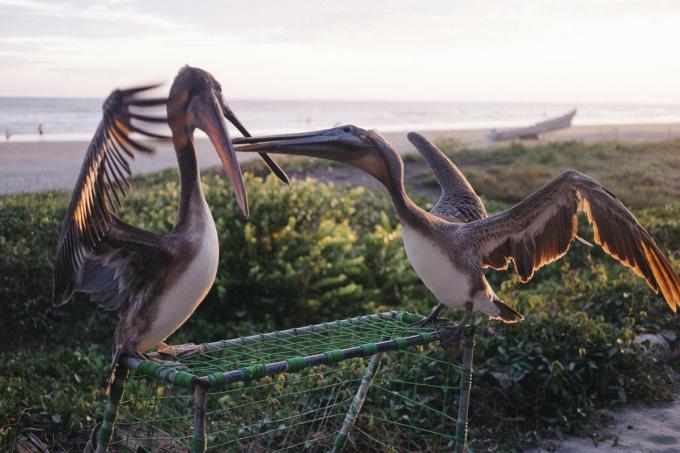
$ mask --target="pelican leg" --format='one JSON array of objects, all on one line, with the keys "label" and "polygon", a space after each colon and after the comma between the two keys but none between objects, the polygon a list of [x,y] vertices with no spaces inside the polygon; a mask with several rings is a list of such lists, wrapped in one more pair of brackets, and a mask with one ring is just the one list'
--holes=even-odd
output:
[{"label": "pelican leg", "polygon": [[449,359],[452,360],[459,352],[463,333],[467,323],[472,316],[472,310],[473,306],[472,302],[467,302],[465,305],[465,311],[462,319],[458,325],[454,326],[441,326],[437,329],[440,336],[440,344],[445,351]]},{"label": "pelican leg", "polygon": [[432,325],[436,325],[440,322],[445,322],[448,320],[437,317],[445,306],[441,303],[438,303],[429,315],[422,320],[411,324],[411,327],[424,327]]}]

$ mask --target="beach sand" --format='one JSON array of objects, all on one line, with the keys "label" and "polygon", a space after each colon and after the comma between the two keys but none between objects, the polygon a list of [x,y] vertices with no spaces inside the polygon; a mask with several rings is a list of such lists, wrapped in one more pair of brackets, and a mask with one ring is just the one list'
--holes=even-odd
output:
[{"label": "beach sand", "polygon": [[[84,142],[50,142],[48,136],[45,142],[0,142],[0,195],[24,192],[34,192],[50,189],[71,189],[74,185],[88,144]],[[647,124],[637,125],[577,126],[547,134],[540,141],[573,140],[592,142],[612,140],[629,141],[660,141],[672,138],[680,138],[680,124]],[[487,128],[474,130],[441,130],[419,131],[435,142],[452,139],[464,144],[477,147],[485,147],[495,144],[486,140]],[[132,165],[133,174],[140,174],[176,166],[175,154],[170,144],[161,144],[156,155],[151,156],[138,154]],[[196,139],[200,165],[204,168],[219,164],[219,159],[207,139]],[[382,134],[402,152],[414,151],[403,131]],[[248,154],[239,156],[244,160],[254,157]]]}]

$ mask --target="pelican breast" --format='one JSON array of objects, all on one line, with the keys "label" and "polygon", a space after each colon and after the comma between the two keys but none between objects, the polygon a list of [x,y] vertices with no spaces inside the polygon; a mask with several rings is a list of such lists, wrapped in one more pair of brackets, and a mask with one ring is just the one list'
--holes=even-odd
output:
[{"label": "pelican breast", "polygon": [[181,256],[177,264],[181,269],[178,278],[169,279],[165,289],[158,295],[159,299],[156,304],[157,310],[150,327],[145,334],[140,337],[137,349],[142,352],[156,345],[167,338],[186,322],[206,296],[213,284],[216,276],[219,256],[219,245],[217,231],[207,203],[203,201],[203,207],[202,218],[188,234],[195,253],[185,261]]},{"label": "pelican breast", "polygon": [[418,230],[402,222],[403,241],[406,254],[413,268],[427,287],[437,298],[442,304],[453,308],[461,308],[469,300],[471,288],[470,275],[454,263],[434,241]]}]

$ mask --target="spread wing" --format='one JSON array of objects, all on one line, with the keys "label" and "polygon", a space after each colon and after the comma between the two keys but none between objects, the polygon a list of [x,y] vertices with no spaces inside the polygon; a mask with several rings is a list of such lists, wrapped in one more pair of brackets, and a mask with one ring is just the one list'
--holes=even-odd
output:
[{"label": "spread wing", "polygon": [[524,282],[528,281],[537,269],[563,256],[568,250],[577,232],[577,213],[581,211],[585,213],[594,230],[594,240],[610,255],[642,277],[657,294],[660,290],[671,309],[675,312],[680,301],[680,280],[668,261],[649,234],[615,196],[600,184],[586,176],[574,171],[567,171],[514,207],[491,217],[461,226],[459,231],[481,250],[482,266],[505,270],[510,262],[514,263],[515,270]]},{"label": "spread wing", "polygon": [[134,152],[152,153],[154,149],[132,138],[130,134],[135,133],[158,139],[167,139],[167,137],[150,132],[134,124],[133,120],[143,123],[167,123],[166,119],[129,111],[131,106],[142,108],[167,104],[167,99],[139,99],[139,94],[156,86],[147,86],[125,90],[116,90],[108,97],[103,106],[103,117],[89,146],[60,231],[57,247],[52,301],[54,305],[61,305],[69,299],[75,289],[76,281],[82,277],[86,259],[95,249],[110,229],[113,217],[129,186],[128,180],[131,174],[128,158],[134,158]]},{"label": "spread wing", "polygon": [[412,132],[408,134],[408,138],[424,158],[434,173],[442,190],[442,194],[430,213],[451,222],[465,223],[485,218],[487,217],[487,213],[481,200],[460,170],[450,160],[447,156],[432,143],[420,134]]},{"label": "spread wing", "polygon": [[83,262],[81,271],[74,281],[74,289],[90,295],[90,299],[100,307],[109,310],[124,310],[129,302],[143,304],[148,296],[155,294],[159,285],[163,285],[168,275],[157,270],[167,268],[169,263],[176,258],[177,240],[171,236],[162,236],[142,230],[124,222],[117,217],[113,216],[109,230],[95,250],[87,255]]}]

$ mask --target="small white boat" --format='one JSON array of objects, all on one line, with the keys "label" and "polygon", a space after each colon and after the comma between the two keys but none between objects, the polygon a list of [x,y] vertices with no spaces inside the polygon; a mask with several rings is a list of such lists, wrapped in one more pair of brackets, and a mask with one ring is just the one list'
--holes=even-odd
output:
[{"label": "small white boat", "polygon": [[499,130],[493,129],[488,133],[488,138],[493,141],[497,141],[519,139],[538,139],[538,135],[544,133],[564,128],[570,127],[573,118],[578,111],[574,109],[569,112],[561,116],[537,123],[532,126]]}]

